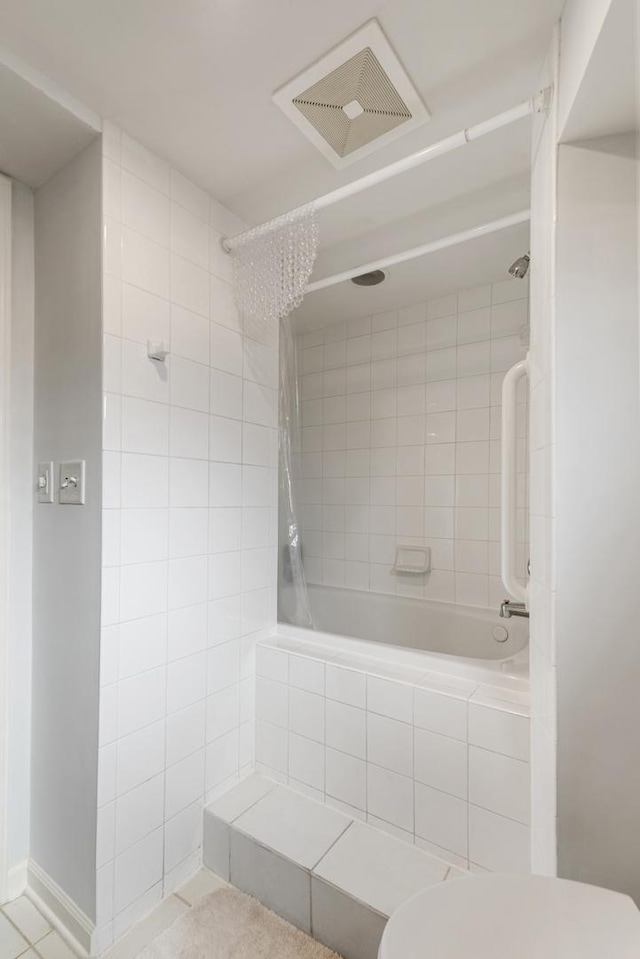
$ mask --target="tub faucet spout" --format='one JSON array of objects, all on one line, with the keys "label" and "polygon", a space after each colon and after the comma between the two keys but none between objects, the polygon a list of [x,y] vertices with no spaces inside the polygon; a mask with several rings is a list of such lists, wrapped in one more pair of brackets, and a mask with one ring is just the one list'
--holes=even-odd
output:
[{"label": "tub faucet spout", "polygon": [[511,618],[512,616],[529,618],[529,613],[524,603],[512,601],[505,598],[501,604],[499,614],[503,618]]}]

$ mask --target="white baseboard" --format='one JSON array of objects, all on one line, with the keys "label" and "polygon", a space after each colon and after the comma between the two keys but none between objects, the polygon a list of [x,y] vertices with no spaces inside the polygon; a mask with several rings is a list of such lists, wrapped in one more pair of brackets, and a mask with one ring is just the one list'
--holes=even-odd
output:
[{"label": "white baseboard", "polygon": [[28,860],[25,859],[10,869],[7,878],[7,900],[10,901],[18,897],[24,893],[27,885],[27,874]]},{"label": "white baseboard", "polygon": [[89,957],[92,953],[92,936],[95,930],[95,924],[38,864],[30,858],[27,865],[26,895],[43,914],[75,953],[81,957]]}]

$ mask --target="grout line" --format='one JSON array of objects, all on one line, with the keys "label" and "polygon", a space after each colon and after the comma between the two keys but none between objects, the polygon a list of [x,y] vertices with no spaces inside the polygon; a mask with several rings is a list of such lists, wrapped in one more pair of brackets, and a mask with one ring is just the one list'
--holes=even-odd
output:
[{"label": "grout line", "polygon": [[179,892],[175,891],[170,895],[172,895],[179,900],[187,905],[188,908],[192,908],[195,904],[184,898]]},{"label": "grout line", "polygon": [[[56,931],[38,909],[31,904],[41,918],[46,921],[49,927],[47,931],[36,940],[32,941],[27,935],[25,931],[7,914],[3,908],[0,908],[0,912],[2,915],[27,943],[27,948],[21,951],[14,959],[19,959],[20,956],[24,956],[29,950],[34,950],[37,954],[42,959],[40,953],[37,949],[37,945]],[[19,898],[26,898],[24,895]]]},{"label": "grout line", "polygon": [[[3,908],[0,908],[0,912],[6,920],[20,935],[27,943],[27,949],[23,950],[17,955],[22,955],[31,948],[34,944],[16,922],[7,914]],[[43,934],[46,936],[51,930],[50,928],[47,933]],[[37,910],[39,915],[43,918],[41,913]],[[10,904],[7,903],[3,905]]]},{"label": "grout line", "polygon": [[308,869],[310,876],[313,872],[333,848],[346,834],[354,824],[355,820],[351,819],[350,821],[336,838],[331,843],[316,862]]}]

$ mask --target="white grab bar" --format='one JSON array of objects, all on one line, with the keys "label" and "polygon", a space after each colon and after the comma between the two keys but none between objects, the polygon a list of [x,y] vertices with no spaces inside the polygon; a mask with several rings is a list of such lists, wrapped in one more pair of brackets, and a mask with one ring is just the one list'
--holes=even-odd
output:
[{"label": "white grab bar", "polygon": [[526,358],[515,364],[505,375],[502,388],[502,430],[501,453],[501,574],[504,587],[513,598],[526,604],[528,597],[528,588],[516,576],[516,558],[517,488],[516,484],[517,430],[517,389],[520,379],[529,374],[529,358],[528,353]]}]

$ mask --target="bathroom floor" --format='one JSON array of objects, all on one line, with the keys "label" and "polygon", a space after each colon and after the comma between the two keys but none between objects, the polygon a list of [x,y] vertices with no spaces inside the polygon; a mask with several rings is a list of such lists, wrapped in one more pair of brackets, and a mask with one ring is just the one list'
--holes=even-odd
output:
[{"label": "bathroom floor", "polygon": [[53,928],[48,921],[24,895],[0,907],[0,959],[71,959],[75,959],[74,953]]},{"label": "bathroom floor", "polygon": [[228,885],[207,895],[152,941],[139,955],[139,959],[337,959],[336,954],[267,909],[256,900]]},{"label": "bathroom floor", "polygon": [[[309,959],[336,959],[335,954],[265,908],[255,900],[220,880],[209,871],[202,869],[121,938],[105,955],[105,959],[177,959],[188,956],[192,959]],[[77,959],[74,953],[25,895],[0,908],[0,959]]]},{"label": "bathroom floor", "polygon": [[309,937],[250,897],[221,880],[208,870],[202,869],[123,936],[106,954],[104,959],[180,959],[187,956],[191,959],[301,959],[336,959],[335,954]]},{"label": "bathroom floor", "polygon": [[[196,874],[162,902],[144,919],[135,925],[104,954],[109,959],[134,959],[154,943],[176,920],[189,914],[190,910],[198,906],[204,898],[219,890],[226,888],[227,884],[206,869],[201,869]],[[172,956],[178,956],[182,950],[178,947]]]}]

